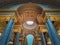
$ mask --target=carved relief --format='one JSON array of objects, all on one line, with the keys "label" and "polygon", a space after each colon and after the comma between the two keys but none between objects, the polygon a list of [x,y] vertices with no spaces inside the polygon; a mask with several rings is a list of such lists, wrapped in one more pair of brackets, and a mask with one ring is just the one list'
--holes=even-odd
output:
[{"label": "carved relief", "polygon": [[[24,34],[28,34],[30,33],[33,34],[33,32],[35,32],[36,31],[37,33],[39,30],[38,28],[39,26],[38,25],[44,25],[45,24],[46,20],[47,19],[45,15],[45,11],[41,7],[34,4],[25,4],[23,5],[17,9],[17,12],[18,12],[18,21],[21,25],[23,25],[23,32]],[[32,25],[28,25],[27,22],[30,23],[28,21],[30,21],[31,23],[33,23]],[[35,30],[35,31],[32,31],[32,30]],[[34,28],[35,27],[35,28]],[[37,31],[36,31],[37,30]]]}]

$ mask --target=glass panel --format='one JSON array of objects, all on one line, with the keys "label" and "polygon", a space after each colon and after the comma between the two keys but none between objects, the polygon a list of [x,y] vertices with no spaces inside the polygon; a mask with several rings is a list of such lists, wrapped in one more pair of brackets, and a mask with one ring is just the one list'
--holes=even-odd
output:
[{"label": "glass panel", "polygon": [[34,36],[30,34],[26,36],[28,45],[33,45]]}]

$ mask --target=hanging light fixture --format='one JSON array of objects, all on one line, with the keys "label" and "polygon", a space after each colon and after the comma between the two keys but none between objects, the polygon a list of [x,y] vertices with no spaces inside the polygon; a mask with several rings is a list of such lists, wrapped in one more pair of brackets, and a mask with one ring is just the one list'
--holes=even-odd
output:
[{"label": "hanging light fixture", "polygon": [[23,27],[26,29],[31,30],[36,28],[37,26],[37,24],[33,21],[27,21],[23,23]]},{"label": "hanging light fixture", "polygon": [[34,22],[32,21],[26,21],[26,24],[31,25],[33,25]]}]

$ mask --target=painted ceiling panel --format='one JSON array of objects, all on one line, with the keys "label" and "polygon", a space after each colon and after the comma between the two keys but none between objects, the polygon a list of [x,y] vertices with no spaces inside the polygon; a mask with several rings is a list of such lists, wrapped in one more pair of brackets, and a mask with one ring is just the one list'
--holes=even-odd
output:
[{"label": "painted ceiling panel", "polygon": [[[17,8],[25,4],[14,4],[16,5],[11,5],[5,6],[1,8],[0,7],[0,11],[1,9],[4,10],[2,9],[7,10],[5,9],[10,10],[17,10]],[[54,9],[58,9],[59,11],[60,7],[48,5],[46,4],[35,4],[39,6],[40,6],[45,10]]]},{"label": "painted ceiling panel", "polygon": [[0,7],[3,7],[8,5],[19,4],[32,2],[33,3],[39,3],[40,5],[40,3],[49,5],[56,6],[60,7],[59,3],[60,5],[60,0],[0,0]]}]

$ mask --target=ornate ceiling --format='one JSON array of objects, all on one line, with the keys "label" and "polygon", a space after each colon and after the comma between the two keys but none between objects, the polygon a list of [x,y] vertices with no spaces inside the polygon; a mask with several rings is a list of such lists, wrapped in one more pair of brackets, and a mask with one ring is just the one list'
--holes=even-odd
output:
[{"label": "ornate ceiling", "polygon": [[[41,41],[40,34],[42,31],[43,33],[46,32],[46,35],[48,31],[47,31],[46,26],[45,26],[46,20],[47,18],[50,18],[52,21],[54,25],[59,33],[60,28],[60,9],[58,9],[58,10],[54,9],[52,10],[53,9],[45,10],[41,7],[36,5],[37,5],[31,4],[30,3],[29,4],[27,3],[27,4],[25,4],[18,8],[17,10],[11,10],[11,7],[10,10],[5,9],[5,10],[4,9],[2,10],[2,9],[0,9],[0,32],[3,32],[5,28],[7,23],[8,23],[8,21],[10,18],[13,18],[15,23],[14,30],[13,32],[17,33],[17,32],[20,32],[21,38],[18,40],[25,41],[25,37],[26,35],[31,34],[35,36],[35,40],[34,41],[38,40],[38,41]],[[7,5],[7,2],[6,5],[4,4],[1,5],[2,7],[4,5],[6,6]],[[10,3],[8,5],[11,5],[12,3]],[[15,38],[13,33],[13,37]],[[45,15],[45,13],[47,14]],[[14,2],[16,4],[16,3]],[[2,24],[4,24],[2,25]],[[17,0],[18,1],[18,0]],[[8,9],[9,9],[9,8]],[[4,27],[4,28],[3,27]],[[59,35],[59,34],[58,34]],[[46,36],[47,36],[47,35]],[[26,44],[25,44],[26,45]]]},{"label": "ornate ceiling", "polygon": [[59,3],[60,5],[60,0],[0,0],[0,7],[3,7],[9,5],[17,4],[20,3],[18,4],[25,3],[30,3],[28,2],[37,3],[41,4],[39,3],[46,4],[54,6],[60,6]]}]

